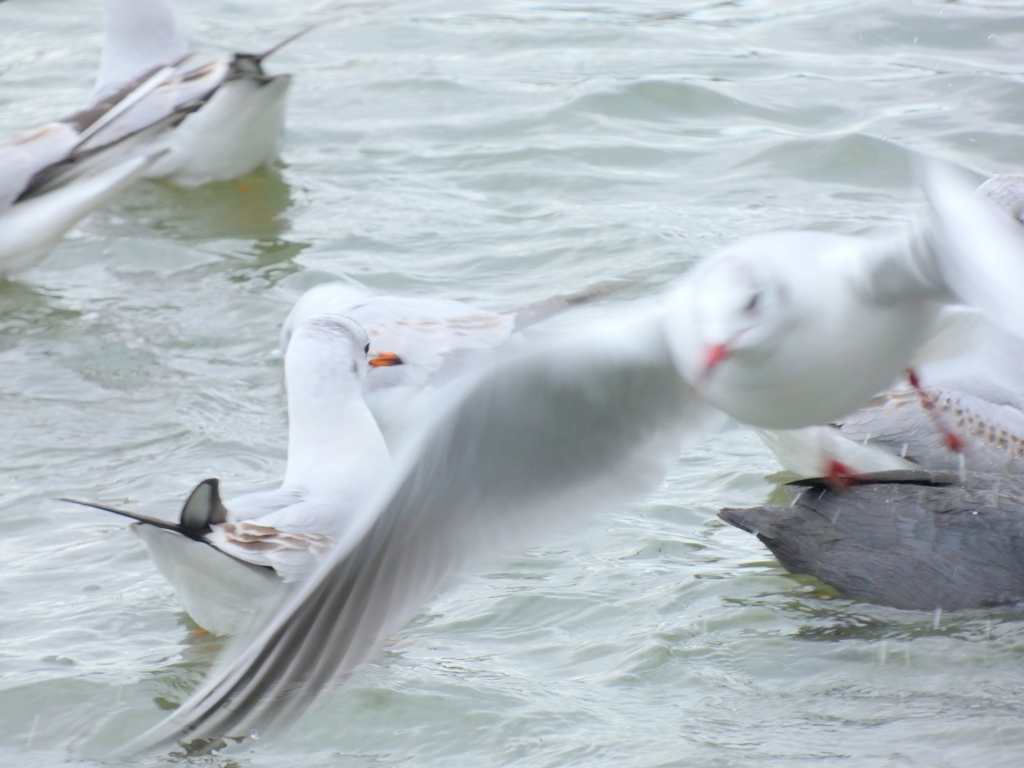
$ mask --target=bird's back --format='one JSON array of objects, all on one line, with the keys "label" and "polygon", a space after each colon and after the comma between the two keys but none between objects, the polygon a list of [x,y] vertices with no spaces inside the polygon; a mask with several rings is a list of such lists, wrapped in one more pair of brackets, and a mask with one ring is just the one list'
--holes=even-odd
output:
[{"label": "bird's back", "polygon": [[967,485],[955,484],[952,473],[898,472],[875,475],[871,481],[840,491],[819,484],[801,489],[792,505],[722,510],[720,518],[757,536],[790,572],[812,574],[849,597],[914,609],[959,608],[1024,601],[1024,481],[993,475],[967,475]]}]

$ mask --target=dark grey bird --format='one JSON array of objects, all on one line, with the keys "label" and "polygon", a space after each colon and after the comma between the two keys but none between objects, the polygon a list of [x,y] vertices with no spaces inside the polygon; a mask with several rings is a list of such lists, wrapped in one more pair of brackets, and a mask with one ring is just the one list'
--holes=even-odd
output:
[{"label": "dark grey bird", "polygon": [[908,609],[956,609],[1015,603],[1024,600],[1024,480],[1017,476],[975,473],[958,474],[953,472],[897,471],[873,474],[848,489],[834,489],[821,479],[801,480],[787,486],[795,498],[791,505],[720,510],[719,518],[758,537],[790,573],[811,574],[848,597]]}]

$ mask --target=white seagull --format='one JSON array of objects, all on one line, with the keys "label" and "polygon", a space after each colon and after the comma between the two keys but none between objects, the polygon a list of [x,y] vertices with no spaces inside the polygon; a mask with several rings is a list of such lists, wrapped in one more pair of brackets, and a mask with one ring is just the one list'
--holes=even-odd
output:
[{"label": "white seagull", "polygon": [[75,223],[112,200],[140,177],[166,177],[187,187],[243,175],[276,157],[284,120],[284,102],[290,76],[267,77],[260,64],[268,53],[223,55],[203,66],[188,66],[188,46],[177,30],[170,9],[162,0],[104,0],[105,39],[100,70],[94,94],[86,109],[0,144],[0,279],[22,271],[40,262]]},{"label": "white seagull", "polygon": [[217,480],[203,480],[191,494],[176,524],[139,514],[92,504],[87,505],[138,520],[133,529],[145,542],[157,566],[174,587],[186,611],[201,627],[218,634],[231,634],[243,628],[253,615],[278,598],[285,585],[305,579],[338,536],[353,524],[356,513],[391,472],[391,458],[381,434],[361,395],[362,380],[366,376],[369,341],[364,329],[349,318],[325,314],[308,320],[296,329],[285,360],[289,421],[288,456],[284,478],[279,489],[247,494],[222,503]]},{"label": "white seagull", "polygon": [[[81,150],[100,148],[128,134],[180,112],[181,122],[158,139],[170,151],[146,173],[150,178],[166,178],[186,188],[239,177],[273,160],[277,155],[284,127],[286,95],[291,82],[291,75],[268,76],[262,69],[262,60],[313,27],[307,28],[260,54],[233,53],[217,56],[203,64],[194,64],[185,38],[178,32],[172,10],[163,0],[104,0],[104,41],[100,70],[89,107],[83,114],[91,121],[93,112],[102,115],[91,124]],[[120,113],[118,119],[108,124],[103,116],[112,111]]]},{"label": "white seagull", "polygon": [[291,336],[300,324],[320,314],[341,314],[356,320],[365,328],[371,340],[370,367],[363,389],[365,399],[393,450],[398,446],[405,431],[443,392],[452,381],[491,357],[496,350],[520,340],[518,332],[567,309],[601,298],[631,282],[601,285],[568,295],[555,297],[508,312],[489,312],[460,301],[428,298],[370,295],[363,289],[345,282],[335,281],[315,286],[300,297],[283,324],[280,341],[280,353],[286,354]]},{"label": "white seagull", "polygon": [[[828,475],[830,463],[840,463],[848,475],[855,476],[890,470],[957,470],[1016,474],[1024,473],[1024,341],[1017,334],[1007,332],[972,309],[950,307],[943,311],[938,332],[922,351],[924,360],[917,368],[918,388],[906,381],[880,394],[872,403],[830,424],[785,431],[758,430],[785,469],[805,477]],[[993,177],[980,186],[975,194],[991,200],[1016,223],[1024,223],[1024,175],[1007,174]]]},{"label": "white seagull", "polygon": [[1024,329],[1024,244],[1012,226],[943,176],[935,176],[928,190],[934,216],[925,236],[882,241],[814,233],[778,233],[744,239],[698,264],[655,304],[594,329],[495,365],[440,413],[401,460],[390,482],[349,528],[317,570],[247,644],[239,645],[180,708],[125,748],[132,752],[183,739],[268,733],[299,715],[325,686],[348,676],[462,569],[531,542],[551,523],[615,505],[654,486],[678,454],[680,441],[719,409],[755,425],[793,429],[850,413],[899,373],[929,334],[940,305],[957,297],[986,308],[998,322]]},{"label": "white seagull", "polygon": [[[379,412],[392,417],[396,408],[407,414],[424,386],[458,355],[477,350],[491,350],[509,341],[517,330],[574,305],[605,295],[614,288],[605,286],[540,302],[510,313],[488,313],[457,301],[379,296],[373,298],[349,284],[337,282],[315,287],[303,295],[286,320],[281,338],[288,398],[289,426],[288,466],[281,489],[220,501],[218,479],[205,479],[190,493],[176,524],[137,513],[89,503],[83,504],[132,518],[140,523],[132,528],[143,539],[160,571],[174,586],[184,608],[199,626],[217,634],[233,634],[244,628],[254,613],[280,597],[284,584],[299,582],[328,549],[336,529],[343,529],[358,504],[390,472],[390,456],[367,405],[377,403]],[[381,341],[397,343],[402,355],[382,348]],[[331,500],[336,494],[345,501],[340,508]]]}]

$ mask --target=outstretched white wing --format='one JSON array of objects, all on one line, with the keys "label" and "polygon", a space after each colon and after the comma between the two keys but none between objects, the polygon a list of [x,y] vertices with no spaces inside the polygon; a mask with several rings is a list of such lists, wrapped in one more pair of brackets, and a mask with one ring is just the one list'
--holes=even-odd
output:
[{"label": "outstretched white wing", "polygon": [[544,348],[503,363],[485,373],[418,439],[392,484],[343,538],[315,575],[252,642],[210,677],[209,682],[169,718],[127,747],[138,751],[186,736],[209,737],[278,725],[299,715],[327,683],[344,677],[373,654],[382,640],[402,626],[453,574],[496,554],[516,550],[533,541],[549,526],[572,519],[573,514],[603,509],[640,494],[660,481],[686,433],[695,431],[715,412],[681,379],[670,359],[659,315],[651,313],[609,330]]}]

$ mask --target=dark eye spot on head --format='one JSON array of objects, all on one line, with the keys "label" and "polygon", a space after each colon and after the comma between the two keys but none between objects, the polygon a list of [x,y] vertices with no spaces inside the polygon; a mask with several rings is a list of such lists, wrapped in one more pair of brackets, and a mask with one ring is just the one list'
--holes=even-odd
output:
[{"label": "dark eye spot on head", "polygon": [[367,343],[364,348],[364,353],[368,354],[370,349],[370,345],[371,344]]},{"label": "dark eye spot on head", "polygon": [[744,308],[744,311],[748,312],[752,312],[757,309],[761,299],[762,292],[757,290],[750,298]]}]

